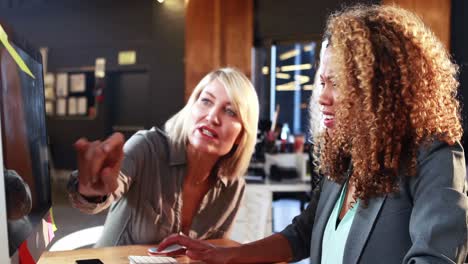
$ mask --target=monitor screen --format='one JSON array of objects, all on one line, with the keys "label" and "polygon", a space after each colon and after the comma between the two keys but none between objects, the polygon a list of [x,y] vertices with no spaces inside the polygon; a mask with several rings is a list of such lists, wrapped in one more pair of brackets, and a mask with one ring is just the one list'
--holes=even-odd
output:
[{"label": "monitor screen", "polygon": [[[46,130],[43,75],[42,60],[39,52],[27,44],[24,40],[13,34],[8,34],[9,45],[19,54],[16,58],[4,44],[0,42],[0,105],[2,161],[5,199],[6,209],[9,257],[13,255],[24,240],[30,236],[36,225],[41,222],[51,205],[51,194]],[[23,61],[34,77],[29,76],[19,65],[18,57]]]}]

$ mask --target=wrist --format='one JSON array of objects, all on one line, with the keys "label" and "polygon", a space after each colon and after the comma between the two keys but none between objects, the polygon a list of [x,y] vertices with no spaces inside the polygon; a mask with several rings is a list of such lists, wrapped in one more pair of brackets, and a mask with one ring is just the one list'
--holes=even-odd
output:
[{"label": "wrist", "polygon": [[225,251],[223,255],[226,256],[226,262],[224,263],[241,263],[241,261],[240,257],[242,257],[242,248],[241,250],[242,245],[239,246],[231,247],[224,248]]},{"label": "wrist", "polygon": [[78,195],[79,195],[85,200],[90,203],[100,203],[104,202],[107,199],[108,195],[104,195],[99,193],[93,192],[88,191],[90,190],[85,190],[88,188],[83,188],[83,186],[79,184],[77,190]]},{"label": "wrist", "polygon": [[107,195],[101,196],[103,195],[95,196],[90,196],[84,195],[79,192],[78,193],[79,195],[88,202],[91,203],[102,203],[106,200],[108,196]]}]

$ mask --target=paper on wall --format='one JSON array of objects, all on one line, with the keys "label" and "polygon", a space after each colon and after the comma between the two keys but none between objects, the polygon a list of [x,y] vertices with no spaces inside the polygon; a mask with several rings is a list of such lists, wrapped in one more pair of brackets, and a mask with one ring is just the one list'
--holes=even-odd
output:
[{"label": "paper on wall", "polygon": [[70,92],[85,92],[86,90],[86,79],[85,74],[81,73],[83,74],[74,74],[70,75]]},{"label": "paper on wall", "polygon": [[77,114],[81,115],[85,115],[87,111],[87,98],[83,96],[84,97],[77,97]]},{"label": "paper on wall", "polygon": [[64,98],[59,98],[57,101],[57,103],[56,114],[60,116],[65,116],[66,114],[66,99]]},{"label": "paper on wall", "polygon": [[68,114],[71,115],[76,115],[77,113],[77,104],[76,97],[69,97],[68,100]]},{"label": "paper on wall", "polygon": [[56,87],[56,91],[57,97],[66,97],[68,94],[68,74],[66,73],[59,73],[57,74]]}]

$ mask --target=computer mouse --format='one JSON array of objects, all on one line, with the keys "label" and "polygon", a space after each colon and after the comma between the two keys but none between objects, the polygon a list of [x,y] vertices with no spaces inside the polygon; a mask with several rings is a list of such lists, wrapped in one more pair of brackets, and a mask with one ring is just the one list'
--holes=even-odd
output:
[{"label": "computer mouse", "polygon": [[173,244],[167,247],[163,250],[159,251],[158,248],[154,247],[148,248],[148,252],[152,254],[165,254],[180,250],[181,249],[185,249],[185,247],[181,245],[177,244]]}]

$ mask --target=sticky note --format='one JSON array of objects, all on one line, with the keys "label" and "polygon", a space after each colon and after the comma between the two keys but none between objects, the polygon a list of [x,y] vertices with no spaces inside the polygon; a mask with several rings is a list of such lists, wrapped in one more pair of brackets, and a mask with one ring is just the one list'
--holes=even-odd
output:
[{"label": "sticky note", "polygon": [[1,25],[0,26],[0,41],[5,47],[14,60],[23,72],[24,72],[30,76],[34,79],[35,79],[35,77],[30,70],[23,60],[13,47],[10,44],[8,40],[8,36]]},{"label": "sticky note", "polygon": [[136,51],[131,50],[133,51],[120,51],[118,54],[118,64],[121,65],[132,65],[136,63]]}]

